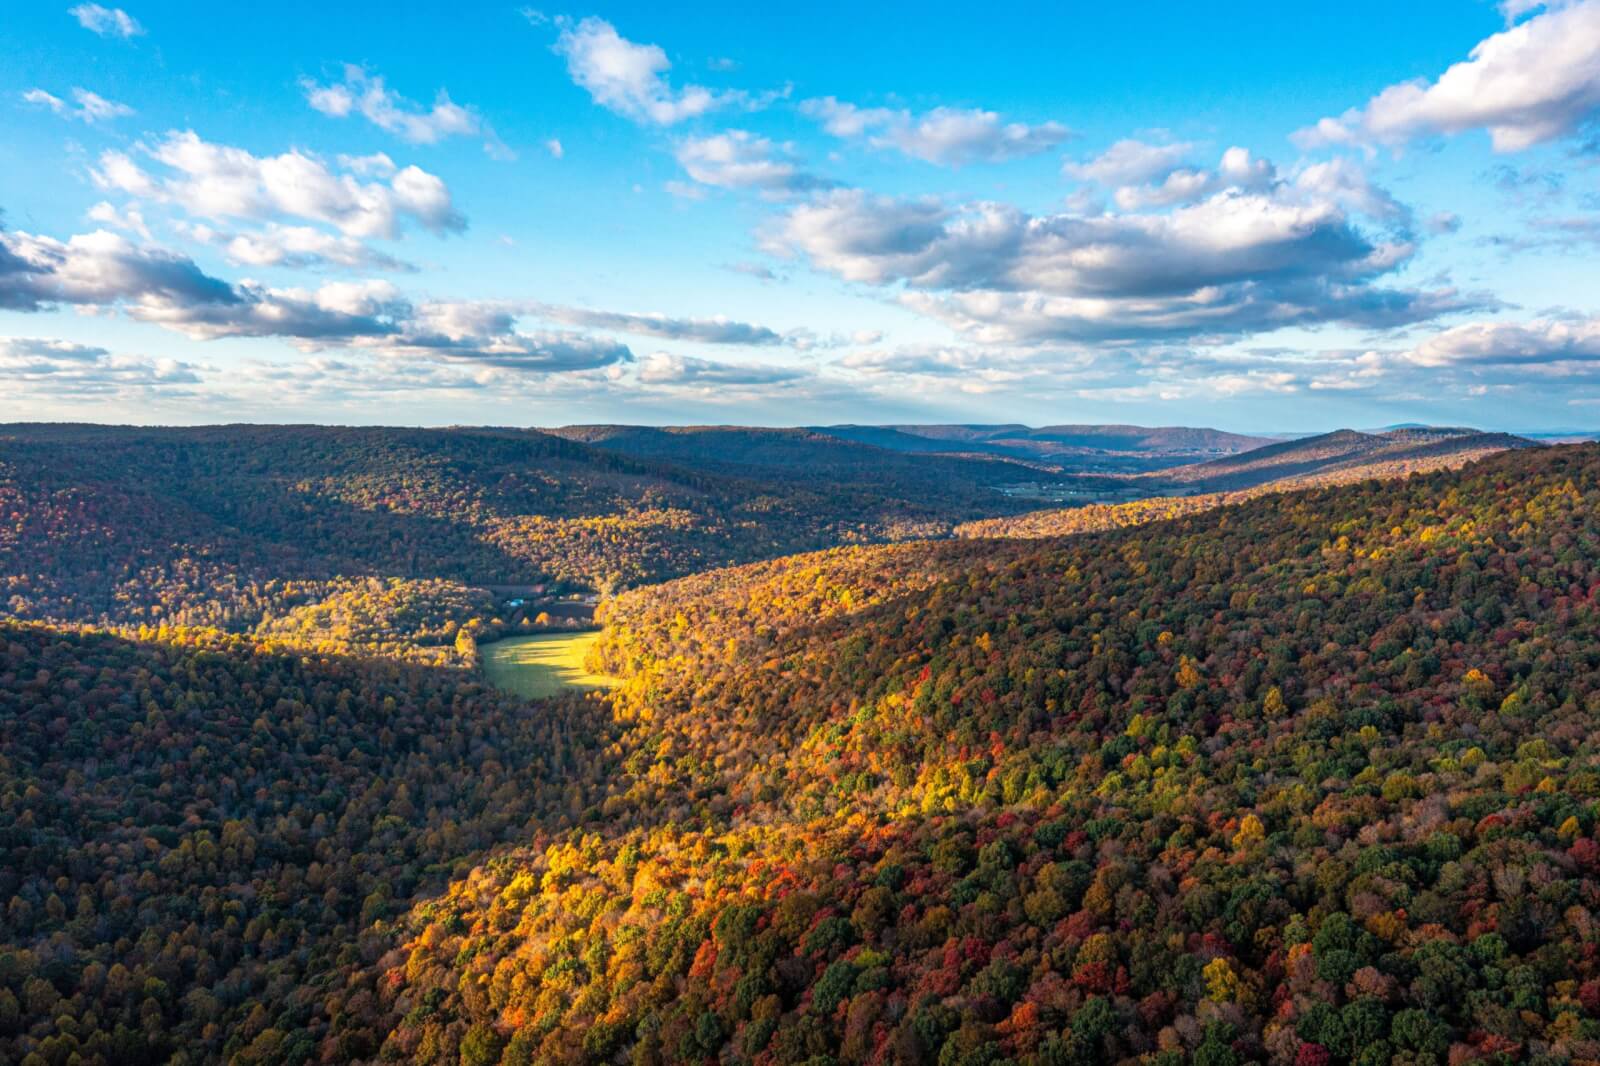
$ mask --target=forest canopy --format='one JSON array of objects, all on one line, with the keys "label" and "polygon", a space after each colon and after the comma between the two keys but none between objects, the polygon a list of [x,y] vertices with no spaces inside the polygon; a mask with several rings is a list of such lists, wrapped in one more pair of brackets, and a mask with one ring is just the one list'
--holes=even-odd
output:
[{"label": "forest canopy", "polygon": [[1600,1058],[1600,616],[1600,447],[1513,451],[1454,470],[1221,500],[1206,508],[1081,534],[856,545],[759,561],[621,593],[602,603],[592,668],[623,679],[610,693],[528,702],[483,685],[466,660],[425,656],[472,594],[446,578],[292,588],[301,605],[257,628],[6,621],[0,637],[0,1056],[19,1063],[611,1062],[1284,1063],[1576,1062]]}]

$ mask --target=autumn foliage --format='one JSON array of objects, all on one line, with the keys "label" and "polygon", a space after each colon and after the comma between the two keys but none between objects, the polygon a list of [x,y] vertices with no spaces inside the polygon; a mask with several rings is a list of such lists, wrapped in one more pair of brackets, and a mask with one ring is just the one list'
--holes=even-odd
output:
[{"label": "autumn foliage", "polygon": [[[0,643],[0,1036],[0,1057],[81,1062],[740,1063],[1347,1063],[1586,1062],[1600,1055],[1600,447],[1511,452],[1456,470],[1285,493],[1098,533],[830,548],[627,591],[604,603],[594,665],[625,679],[606,696],[526,704],[482,687],[463,666],[419,666],[373,651],[308,651],[305,635],[159,629],[118,635],[11,623]],[[381,590],[408,621],[386,633],[442,638],[427,599]]]}]

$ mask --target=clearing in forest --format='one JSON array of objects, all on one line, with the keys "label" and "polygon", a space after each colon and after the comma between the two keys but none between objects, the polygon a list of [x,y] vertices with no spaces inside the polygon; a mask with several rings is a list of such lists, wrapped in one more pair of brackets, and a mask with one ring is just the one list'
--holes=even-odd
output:
[{"label": "clearing in forest", "polygon": [[585,657],[599,631],[580,632],[547,633],[505,639],[481,645],[483,668],[488,681],[496,686],[529,698],[544,698],[568,688],[589,689],[611,687],[617,680],[607,675],[590,673],[584,666]]}]

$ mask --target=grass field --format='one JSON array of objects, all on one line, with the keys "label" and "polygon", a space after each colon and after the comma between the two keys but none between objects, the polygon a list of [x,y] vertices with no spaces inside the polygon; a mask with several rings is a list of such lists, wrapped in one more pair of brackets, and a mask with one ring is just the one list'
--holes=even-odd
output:
[{"label": "grass field", "polygon": [[484,644],[480,647],[485,675],[492,684],[529,698],[543,698],[569,688],[604,688],[616,683],[613,677],[589,673],[584,666],[585,655],[598,635],[597,631],[573,633],[549,633],[506,639]]}]

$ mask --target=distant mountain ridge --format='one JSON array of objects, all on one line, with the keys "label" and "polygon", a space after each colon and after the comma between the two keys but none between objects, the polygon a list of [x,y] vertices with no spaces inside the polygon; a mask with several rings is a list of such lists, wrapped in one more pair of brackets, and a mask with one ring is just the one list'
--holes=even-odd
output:
[{"label": "distant mountain ridge", "polygon": [[1406,427],[1378,434],[1346,430],[1274,444],[1237,457],[1173,468],[1122,480],[1122,484],[1145,484],[1151,490],[1142,497],[1115,502],[1093,501],[1074,506],[1040,510],[1019,516],[977,520],[956,527],[958,538],[1042,538],[1104,531],[1172,519],[1250,500],[1263,495],[1377,479],[1393,479],[1457,468],[1505,451],[1545,447],[1540,443],[1511,435],[1448,427]]},{"label": "distant mountain ridge", "polygon": [[618,588],[725,565],[854,542],[944,536],[960,521],[1023,511],[1032,505],[1000,491],[1014,482],[1069,480],[1001,457],[911,456],[798,430],[578,427],[555,434],[523,429],[254,426],[155,428],[69,424],[0,424],[0,605],[19,617],[126,623],[154,621],[247,628],[294,599],[281,585],[342,579],[441,579],[473,586],[562,584],[589,589]]},{"label": "distant mountain ridge", "polygon": [[851,484],[862,476],[877,482],[887,470],[926,479],[930,474],[949,483],[971,481],[985,486],[1037,476],[1037,471],[1018,469],[1028,457],[980,453],[974,450],[942,448],[918,449],[887,447],[869,440],[845,438],[808,427],[769,428],[726,425],[657,427],[601,424],[564,426],[541,431],[603,451],[640,460],[670,463],[737,476],[800,476],[810,481],[823,474]]},{"label": "distant mountain ridge", "polygon": [[[1534,447],[1538,443],[1512,434],[1484,432],[1469,428],[1407,426],[1379,433],[1367,433],[1348,429],[1267,445],[1243,454],[1156,471],[1145,475],[1151,481],[1203,492],[1234,491],[1289,479],[1315,478],[1366,467],[1373,467],[1373,475],[1409,472],[1404,467],[1410,464],[1419,469],[1432,469],[1451,459],[1483,456],[1507,449]],[[1401,469],[1381,470],[1385,465]]]},{"label": "distant mountain ridge", "polygon": [[1149,427],[1115,424],[1069,424],[1032,427],[1020,424],[906,424],[882,426],[842,425],[808,427],[815,432],[893,450],[912,452],[945,452],[998,455],[1042,461],[1097,472],[1139,472],[1177,461],[1234,455],[1272,444],[1277,438],[1247,435],[1201,427]]}]

